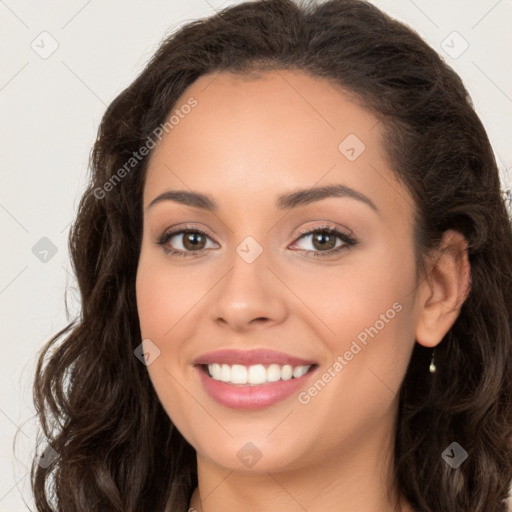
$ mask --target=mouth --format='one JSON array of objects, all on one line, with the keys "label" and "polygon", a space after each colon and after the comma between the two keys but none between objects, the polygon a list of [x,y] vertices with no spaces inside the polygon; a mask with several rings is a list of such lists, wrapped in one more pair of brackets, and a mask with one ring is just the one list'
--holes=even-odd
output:
[{"label": "mouth", "polygon": [[313,377],[319,367],[316,362],[286,353],[263,348],[247,350],[229,348],[203,354],[192,362],[204,390],[216,403],[229,408],[241,410],[252,410],[264,408],[285,400],[301,390]]},{"label": "mouth", "polygon": [[296,380],[315,370],[319,365],[315,363],[306,365],[296,365],[272,363],[270,364],[258,364],[250,365],[218,363],[210,363],[197,365],[205,375],[213,380],[236,386],[259,386],[282,381]]},{"label": "mouth", "polygon": [[285,362],[259,362],[254,365],[254,360],[251,356],[251,363],[240,364],[240,357],[234,365],[231,360],[225,361],[230,358],[226,356],[223,362],[197,362],[193,364],[205,393],[218,404],[233,410],[248,411],[259,410],[285,401],[298,393],[312,381],[319,368],[318,363],[309,363],[302,359],[294,358],[294,364],[289,364],[290,360],[288,355]]}]

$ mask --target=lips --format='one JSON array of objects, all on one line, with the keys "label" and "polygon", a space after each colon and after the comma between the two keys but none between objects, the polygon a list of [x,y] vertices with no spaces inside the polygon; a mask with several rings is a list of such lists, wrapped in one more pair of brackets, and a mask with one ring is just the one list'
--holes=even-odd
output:
[{"label": "lips", "polygon": [[[268,407],[284,400],[296,393],[308,382],[314,377],[318,370],[318,364],[314,361],[277,351],[264,349],[243,350],[226,349],[207,353],[194,360],[194,366],[203,388],[209,396],[219,404],[229,408],[249,411]],[[273,376],[266,374],[266,382],[260,384],[237,382],[223,381],[223,374],[218,373],[220,367],[228,371],[227,365],[231,366],[229,379],[233,379],[232,371],[236,370],[236,381],[240,381],[238,373],[247,366],[250,374],[255,366],[259,373],[265,370],[275,374],[275,367],[281,365],[282,369],[278,380]],[[301,368],[296,376],[289,373],[291,369]],[[249,380],[262,382],[263,376],[255,379],[251,374]],[[215,379],[209,372],[209,366],[217,374]]]},{"label": "lips", "polygon": [[281,380],[258,385],[245,385],[228,383],[216,380],[207,375],[203,369],[202,365],[196,365],[195,369],[203,388],[206,392],[214,401],[223,406],[232,409],[236,409],[244,411],[256,410],[271,406],[287,399],[297,393],[313,379],[318,370],[316,365],[305,374],[297,378],[292,378],[288,380]]},{"label": "lips", "polygon": [[207,365],[215,363],[233,365],[237,364],[247,366],[259,364],[267,365],[269,364],[290,365],[294,367],[312,365],[316,364],[315,361],[302,358],[282,352],[266,349],[239,350],[233,349],[226,349],[206,353],[195,359],[193,365]]}]

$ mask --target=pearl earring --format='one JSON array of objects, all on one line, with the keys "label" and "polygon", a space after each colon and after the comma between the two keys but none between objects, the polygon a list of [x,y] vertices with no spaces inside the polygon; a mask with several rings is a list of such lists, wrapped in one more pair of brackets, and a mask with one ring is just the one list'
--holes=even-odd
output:
[{"label": "pearl earring", "polygon": [[436,367],[434,363],[434,359],[435,349],[433,351],[431,360],[429,368],[430,373],[435,373],[436,371]]}]

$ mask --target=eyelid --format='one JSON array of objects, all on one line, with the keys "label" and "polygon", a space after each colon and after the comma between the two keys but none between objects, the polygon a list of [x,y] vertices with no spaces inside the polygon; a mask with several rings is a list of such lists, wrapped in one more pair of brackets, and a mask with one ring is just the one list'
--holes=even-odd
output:
[{"label": "eyelid", "polygon": [[353,231],[347,228],[333,223],[329,224],[330,223],[323,223],[325,224],[316,225],[305,228],[299,230],[295,239],[296,239],[302,235],[306,234],[310,234],[324,229],[331,230],[337,230],[339,231],[348,237],[353,237]]},{"label": "eyelid", "polygon": [[197,225],[186,224],[182,225],[179,224],[177,225],[170,226],[163,231],[161,235],[157,236],[157,243],[169,235],[172,237],[187,231],[196,231],[205,235],[209,237],[213,241],[217,244],[219,243],[215,239],[215,237],[209,229],[205,227],[200,227]]}]

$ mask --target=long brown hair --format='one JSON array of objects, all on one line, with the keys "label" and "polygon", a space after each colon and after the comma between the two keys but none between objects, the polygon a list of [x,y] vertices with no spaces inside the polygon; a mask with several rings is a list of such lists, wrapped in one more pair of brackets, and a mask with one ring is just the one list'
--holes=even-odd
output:
[{"label": "long brown hair", "polygon": [[[389,161],[396,175],[408,187],[415,201],[415,246],[421,267],[428,252],[437,247],[445,230],[455,229],[467,237],[472,287],[455,323],[435,350],[437,373],[428,373],[431,352],[416,343],[401,389],[394,458],[395,478],[399,490],[418,511],[504,512],[512,471],[512,231],[490,142],[460,78],[417,34],[367,2],[356,0],[332,0],[299,4],[291,0],[266,0],[237,4],[207,18],[188,23],[165,40],[137,79],[112,102],[103,117],[91,156],[91,176],[69,236],[69,248],[81,295],[81,316],[47,342],[40,353],[34,385],[34,399],[45,440],[59,456],[47,467],[34,461],[31,476],[37,511],[185,511],[197,482],[195,452],[170,421],[152,387],[146,367],[133,355],[141,340],[135,297],[135,280],[142,235],[142,194],[147,157],[137,162],[114,183],[113,177],[168,117],[185,89],[202,75],[220,70],[240,74],[265,69],[296,69],[333,82],[347,90],[382,121]],[[454,441],[468,451],[468,459],[455,470],[440,455]]]}]

